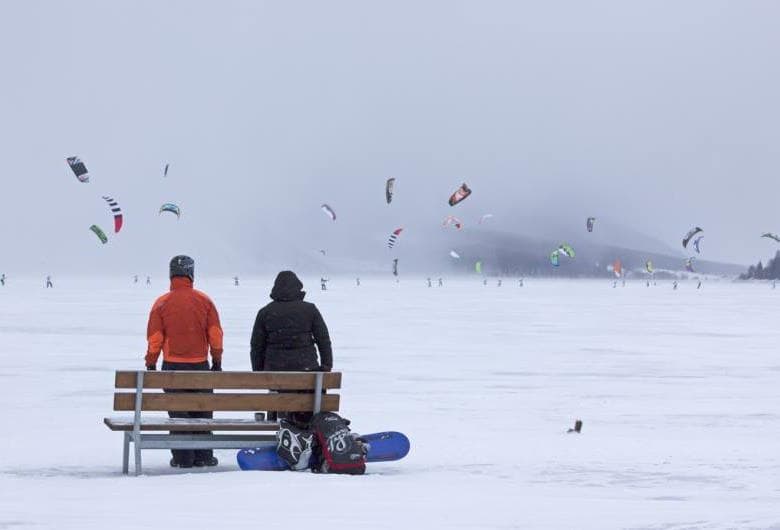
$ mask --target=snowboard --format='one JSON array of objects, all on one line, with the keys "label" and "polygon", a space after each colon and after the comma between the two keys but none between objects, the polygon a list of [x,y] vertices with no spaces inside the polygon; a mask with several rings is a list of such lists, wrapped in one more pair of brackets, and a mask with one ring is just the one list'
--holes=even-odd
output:
[{"label": "snowboard", "polygon": [[[410,441],[405,435],[399,432],[389,431],[359,436],[361,440],[368,444],[367,462],[382,462],[399,460],[405,457],[410,449]],[[240,450],[237,455],[237,461],[240,468],[244,470],[279,471],[290,469],[288,464],[277,455],[275,444],[264,447]]]}]

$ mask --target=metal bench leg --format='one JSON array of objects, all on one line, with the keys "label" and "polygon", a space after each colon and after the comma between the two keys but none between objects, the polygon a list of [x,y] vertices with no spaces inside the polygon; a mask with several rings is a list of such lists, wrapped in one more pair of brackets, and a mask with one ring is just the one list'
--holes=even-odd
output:
[{"label": "metal bench leg", "polygon": [[134,440],[135,460],[135,475],[138,476],[142,473],[142,462],[140,441],[139,437]]},{"label": "metal bench leg", "polygon": [[135,400],[134,421],[133,436],[135,459],[135,475],[137,476],[142,473],[141,446],[141,435],[140,431],[142,402],[144,383],[143,385],[144,376],[144,372],[139,370],[136,374],[136,389]]},{"label": "metal bench leg", "polygon": [[130,433],[125,431],[124,436],[123,449],[123,453],[122,468],[123,474],[127,475],[129,471],[129,451]]}]

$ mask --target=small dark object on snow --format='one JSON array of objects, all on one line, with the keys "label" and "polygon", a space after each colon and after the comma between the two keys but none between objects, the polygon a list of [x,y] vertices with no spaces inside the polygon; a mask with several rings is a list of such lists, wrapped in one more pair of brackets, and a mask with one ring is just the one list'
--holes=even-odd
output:
[{"label": "small dark object on snow", "polygon": [[567,433],[580,433],[581,431],[582,426],[582,422],[581,420],[577,420],[576,419],[574,428],[567,429]]}]

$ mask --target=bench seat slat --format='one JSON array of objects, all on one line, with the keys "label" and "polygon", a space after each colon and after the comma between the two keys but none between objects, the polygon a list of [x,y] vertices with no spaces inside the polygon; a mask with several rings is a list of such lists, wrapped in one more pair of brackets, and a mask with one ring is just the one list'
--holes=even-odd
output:
[{"label": "bench seat slat", "polygon": [[[146,418],[141,420],[141,431],[180,431],[184,432],[201,431],[276,431],[279,427],[279,423],[275,421],[258,421],[251,419],[212,419]],[[106,426],[113,431],[133,431],[133,417],[109,417],[103,419]]]},{"label": "bench seat slat", "polygon": [[[143,393],[141,409],[145,411],[278,411],[286,412],[293,411],[307,411],[312,410],[314,399],[314,394],[299,394],[293,393],[271,394],[229,393]],[[135,407],[135,393],[114,393],[114,411],[133,411]],[[339,395],[328,394],[322,396],[321,411],[339,411]]]},{"label": "bench seat slat", "polygon": [[[150,371],[144,373],[144,389],[189,389],[193,388],[212,389],[229,389],[312,390],[315,386],[315,372],[304,373],[298,372],[222,372],[162,371]],[[115,377],[115,389],[136,389],[136,371],[117,371]],[[336,389],[341,388],[341,373],[337,372],[323,373],[323,389]]]}]

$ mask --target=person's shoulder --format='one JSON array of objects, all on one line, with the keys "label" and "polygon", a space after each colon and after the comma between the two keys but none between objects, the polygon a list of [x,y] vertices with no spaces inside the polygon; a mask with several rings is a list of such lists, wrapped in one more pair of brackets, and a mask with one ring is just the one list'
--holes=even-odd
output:
[{"label": "person's shoulder", "polygon": [[303,300],[299,302],[308,310],[311,311],[318,311],[317,307],[315,303]]},{"label": "person's shoulder", "polygon": [[271,301],[259,309],[258,313],[258,317],[259,316],[265,313],[279,303],[275,301]]},{"label": "person's shoulder", "polygon": [[167,292],[157,297],[154,303],[153,302],[152,310],[158,309],[160,307],[170,298],[171,294],[171,292]]},{"label": "person's shoulder", "polygon": [[211,305],[215,305],[212,299],[204,292],[193,288],[192,292],[195,297]]}]

